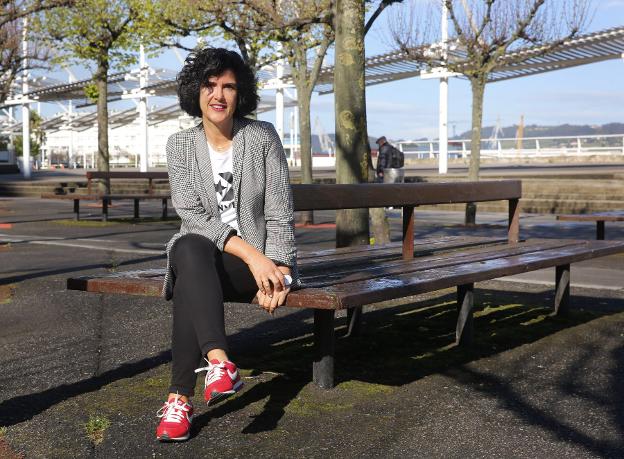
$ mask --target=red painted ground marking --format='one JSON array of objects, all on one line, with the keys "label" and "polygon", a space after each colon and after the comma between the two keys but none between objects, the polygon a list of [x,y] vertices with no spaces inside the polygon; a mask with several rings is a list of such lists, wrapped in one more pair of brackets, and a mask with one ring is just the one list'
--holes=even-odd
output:
[{"label": "red painted ground marking", "polygon": [[12,228],[12,224],[8,223],[0,223],[0,229],[10,229]]},{"label": "red painted ground marking", "polygon": [[[99,208],[103,207],[101,203],[93,203],[91,204],[86,204],[86,207]],[[109,203],[108,208],[114,208],[118,206],[111,204],[110,204]]]},{"label": "red painted ground marking", "polygon": [[334,228],[336,227],[336,223],[323,223],[321,224],[295,224],[296,229],[297,228],[316,229]]},{"label": "red painted ground marking", "polygon": [[[0,286],[0,303],[6,302],[12,298],[15,292],[15,287],[12,285],[2,285],[4,286]],[[0,455],[0,457],[5,457],[1,455]]]}]

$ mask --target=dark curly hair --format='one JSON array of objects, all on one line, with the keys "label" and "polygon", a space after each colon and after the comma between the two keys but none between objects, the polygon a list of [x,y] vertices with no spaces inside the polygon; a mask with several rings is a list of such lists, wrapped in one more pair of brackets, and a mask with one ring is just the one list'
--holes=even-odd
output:
[{"label": "dark curly hair", "polygon": [[234,114],[238,117],[244,117],[254,112],[257,108],[259,97],[257,93],[257,83],[254,73],[249,65],[245,63],[238,53],[222,48],[207,47],[199,51],[190,53],[185,60],[185,64],[177,76],[177,92],[181,109],[193,116],[202,117],[199,101],[200,88],[208,83],[210,77],[222,75],[226,70],[231,70],[236,77],[237,89],[237,106]]}]

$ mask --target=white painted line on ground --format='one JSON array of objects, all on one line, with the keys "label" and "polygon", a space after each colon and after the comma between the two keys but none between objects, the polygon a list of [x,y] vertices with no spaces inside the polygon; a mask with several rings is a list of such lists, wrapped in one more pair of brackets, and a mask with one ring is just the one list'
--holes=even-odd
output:
[{"label": "white painted line on ground", "polygon": [[74,238],[60,237],[33,235],[7,234],[5,233],[0,233],[0,238],[19,238],[20,242],[24,241],[37,240],[66,240],[70,241],[72,240],[79,241],[96,242],[115,243],[120,241],[118,240],[101,239],[93,238]]},{"label": "white painted line on ground", "polygon": [[28,235],[12,234],[0,233],[0,238],[5,239],[5,238],[10,239],[15,239],[15,241],[23,242],[27,242],[29,240],[35,240],[39,239],[46,240],[61,240],[66,238],[58,237],[43,236],[35,235]]},{"label": "white painted line on ground", "polygon": [[110,247],[100,246],[96,246],[88,244],[74,244],[69,242],[53,241],[24,241],[32,244],[45,245],[60,246],[77,248],[81,248],[104,251],[123,253],[141,254],[156,255],[163,255],[165,250],[134,249],[126,249]]},{"label": "white painted line on ground", "polygon": [[0,233],[0,241],[11,243],[25,243],[43,245],[48,245],[88,249],[122,253],[127,253],[149,255],[162,255],[164,252],[164,245],[162,250],[146,249],[128,249],[80,243],[77,241],[88,242],[121,243],[125,241],[120,241],[101,239],[91,239],[79,238],[73,239],[69,238],[32,235],[9,235],[4,233]]}]

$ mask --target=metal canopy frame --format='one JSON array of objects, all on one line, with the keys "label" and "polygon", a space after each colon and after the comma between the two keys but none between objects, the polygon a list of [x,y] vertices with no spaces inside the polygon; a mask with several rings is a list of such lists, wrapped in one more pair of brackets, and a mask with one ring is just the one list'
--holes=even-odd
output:
[{"label": "metal canopy frame", "polygon": [[[544,55],[538,55],[544,47],[538,46],[520,49],[510,52],[501,59],[501,64],[489,76],[489,82],[502,81],[591,63],[620,58],[624,53],[624,27],[618,27],[581,36],[566,42],[556,49]],[[419,76],[429,68],[423,63],[408,59],[406,52],[396,51],[366,58],[366,86],[375,85]],[[75,100],[77,108],[93,105],[85,96],[84,88],[94,80],[88,79],[66,84],[42,85],[54,80],[44,77],[30,80],[35,89],[26,94],[27,98],[39,102],[57,102]],[[165,69],[151,69],[149,73],[150,82],[144,89],[150,96],[167,97],[176,96],[175,72]],[[109,102],[116,101],[137,90],[139,80],[131,74],[119,72],[109,75]],[[322,69],[315,89],[320,95],[333,93],[334,66],[329,66]],[[265,67],[257,73],[261,85],[270,85],[276,78],[276,67]],[[449,59],[459,62],[466,59],[465,53],[457,49],[448,49]],[[283,83],[287,85],[293,84],[288,65],[284,69]],[[522,63],[505,65],[505,61],[522,57]]]},{"label": "metal canopy frame", "polygon": [[[618,58],[624,54],[624,27],[617,27],[585,35],[566,41],[559,47],[541,56],[544,46],[534,46],[511,51],[501,58],[501,64],[490,73],[488,81],[493,82],[516,78]],[[366,85],[375,85],[408,78],[417,77],[428,70],[428,66],[421,62],[414,61],[408,57],[407,53],[400,51],[396,51],[375,56],[366,59]],[[322,70],[315,90],[322,94],[327,94],[333,92],[333,67],[327,67]],[[458,49],[448,49],[449,60],[460,63],[467,59],[465,52]],[[505,63],[519,58],[523,59],[521,63],[513,64]]]}]

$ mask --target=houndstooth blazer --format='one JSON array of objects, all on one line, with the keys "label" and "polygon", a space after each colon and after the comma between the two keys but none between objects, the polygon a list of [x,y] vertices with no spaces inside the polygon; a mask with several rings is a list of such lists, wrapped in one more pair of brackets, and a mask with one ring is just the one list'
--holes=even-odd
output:
[{"label": "houndstooth blazer", "polygon": [[[235,118],[233,128],[233,175],[234,199],[240,233],[242,238],[275,262],[291,267],[294,288],[299,285],[297,269],[292,195],[286,158],[277,132],[270,123],[243,118]],[[168,300],[172,297],[175,278],[170,261],[171,250],[178,239],[185,234],[194,233],[208,237],[222,252],[226,238],[236,230],[221,221],[214,187],[210,157],[203,127],[201,123],[194,127],[169,136],[166,148],[169,179],[173,204],[182,221],[180,229],[167,243],[167,266],[162,295]]]}]

